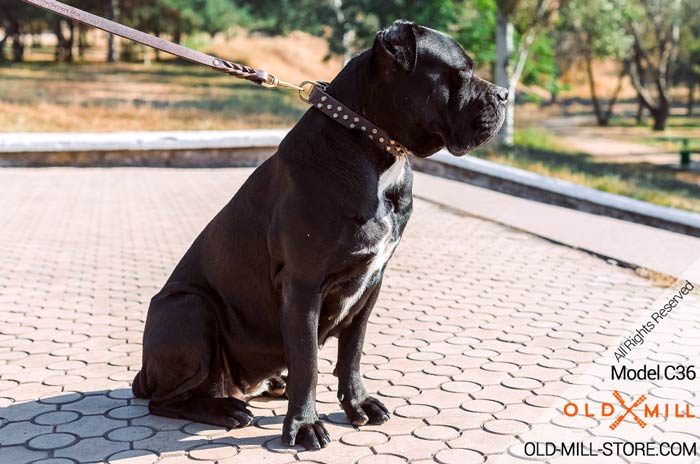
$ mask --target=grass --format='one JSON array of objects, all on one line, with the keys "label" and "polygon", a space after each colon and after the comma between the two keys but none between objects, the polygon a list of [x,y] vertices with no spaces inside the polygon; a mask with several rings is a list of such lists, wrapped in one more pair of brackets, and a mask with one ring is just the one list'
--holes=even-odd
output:
[{"label": "grass", "polygon": [[[668,152],[678,152],[680,148],[679,138],[690,138],[691,147],[695,150],[700,150],[700,116],[691,116],[672,114],[668,119],[665,131],[657,132],[651,130],[652,122],[651,118],[646,118],[638,124],[635,118],[630,116],[614,116],[611,120],[609,126],[604,129],[606,136],[617,140],[642,144],[661,149]],[[594,125],[588,123],[588,128]]]},{"label": "grass", "polygon": [[[700,116],[689,116],[671,115],[668,120],[667,125],[667,129],[696,129],[700,128]],[[640,127],[638,126],[649,127],[653,126],[651,118],[645,118],[638,124],[635,117],[627,116],[614,116],[610,121],[609,126],[612,127]]]},{"label": "grass", "polygon": [[577,152],[570,147],[563,146],[553,135],[539,129],[531,128],[516,132],[514,149],[510,151],[487,149],[476,154],[482,158],[597,189],[606,192],[627,196],[659,205],[677,208],[700,213],[700,173],[681,171],[669,167],[640,163],[607,163],[594,161],[590,155]]},{"label": "grass", "polygon": [[287,127],[293,124],[306,109],[293,92],[278,90],[268,90],[198,66],[173,62],[153,64],[149,69],[137,64],[114,64],[90,63],[67,65],[32,62],[18,65],[0,66],[0,132],[93,132],[135,130],[205,130],[271,127]]}]

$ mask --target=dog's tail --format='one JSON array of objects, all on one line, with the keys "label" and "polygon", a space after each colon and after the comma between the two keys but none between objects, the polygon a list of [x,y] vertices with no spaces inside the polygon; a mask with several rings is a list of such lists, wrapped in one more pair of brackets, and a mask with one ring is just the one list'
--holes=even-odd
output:
[{"label": "dog's tail", "polygon": [[146,383],[143,378],[143,372],[139,371],[136,375],[132,383],[132,392],[136,398],[146,399],[150,398],[150,392],[147,388]]}]

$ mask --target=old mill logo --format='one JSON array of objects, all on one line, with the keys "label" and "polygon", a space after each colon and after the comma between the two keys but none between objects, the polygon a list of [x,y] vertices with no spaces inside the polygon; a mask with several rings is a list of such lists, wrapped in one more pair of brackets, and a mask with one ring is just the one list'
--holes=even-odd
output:
[{"label": "old mill logo", "polygon": [[[617,406],[611,402],[601,402],[599,410],[594,404],[586,403],[583,404],[583,414],[587,417],[613,417],[617,409],[618,415],[609,428],[614,431],[628,415],[632,417],[637,424],[643,429],[648,425],[643,418],[667,417],[684,418],[693,418],[697,417],[690,411],[690,405],[686,403],[658,403],[652,406],[648,403],[645,403],[647,399],[646,395],[641,395],[628,406],[619,392],[615,389],[613,396],[619,404]],[[571,417],[578,415],[581,409],[577,403],[569,402],[564,407],[563,411],[566,416]],[[644,403],[643,410],[638,409]]]}]

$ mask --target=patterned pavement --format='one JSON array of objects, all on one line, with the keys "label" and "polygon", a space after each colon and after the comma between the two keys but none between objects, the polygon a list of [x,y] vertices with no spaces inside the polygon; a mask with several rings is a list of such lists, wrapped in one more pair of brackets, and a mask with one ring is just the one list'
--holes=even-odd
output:
[{"label": "patterned pavement", "polygon": [[[331,375],[336,345],[330,342],[321,352],[317,407],[334,441],[322,451],[308,452],[282,447],[279,438],[286,401],[262,399],[250,403],[257,416],[253,427],[232,430],[147,415],[146,401],[133,399],[128,385],[140,364],[140,342],[147,304],[197,233],[222,206],[251,171],[247,169],[185,170],[123,168],[109,169],[44,168],[0,170],[0,424],[0,462],[16,464],[35,462],[62,464],[90,462],[145,463],[215,462],[228,463],[449,463],[586,462],[696,462],[697,458],[589,457],[528,457],[526,443],[565,440],[601,443],[607,440],[698,443],[700,435],[697,418],[651,418],[643,430],[629,414],[616,430],[609,430],[613,417],[567,416],[562,412],[567,401],[589,402],[592,412],[604,402],[617,403],[611,392],[618,389],[628,405],[643,392],[650,400],[674,402],[700,409],[699,381],[611,382],[612,351],[669,292],[634,274],[585,253],[417,199],[414,214],[386,275],[384,288],[368,329],[363,360],[365,383],[394,413],[388,424],[357,429],[348,424],[337,402],[335,378]],[[692,363],[700,354],[700,307],[692,294],[633,353],[650,363]]]}]

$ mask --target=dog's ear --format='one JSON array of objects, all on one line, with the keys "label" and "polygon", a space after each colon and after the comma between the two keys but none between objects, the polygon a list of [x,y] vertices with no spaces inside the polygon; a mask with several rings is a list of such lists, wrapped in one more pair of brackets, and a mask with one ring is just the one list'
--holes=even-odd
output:
[{"label": "dog's ear", "polygon": [[414,23],[403,20],[396,20],[390,27],[378,32],[373,47],[373,52],[381,64],[388,66],[397,66],[407,72],[412,72],[415,67],[417,57],[416,48],[416,37],[418,26]]}]

